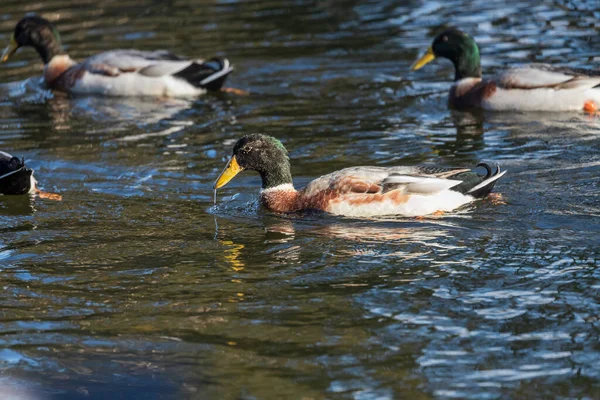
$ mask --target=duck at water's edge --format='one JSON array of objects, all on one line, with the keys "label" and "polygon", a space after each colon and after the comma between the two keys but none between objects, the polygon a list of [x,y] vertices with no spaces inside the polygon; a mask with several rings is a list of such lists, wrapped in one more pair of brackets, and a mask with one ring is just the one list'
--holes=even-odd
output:
[{"label": "duck at water's edge", "polygon": [[22,19],[16,26],[11,41],[2,54],[0,62],[6,62],[19,47],[30,46],[35,48],[44,62],[44,81],[50,88],[73,93],[99,94],[113,96],[189,97],[202,94],[209,90],[213,91],[220,90],[226,79],[233,69],[229,61],[224,58],[214,58],[206,61],[183,58],[168,51],[115,50],[98,54],[79,63],[71,59],[62,46],[58,31],[48,20],[35,16],[29,16]]},{"label": "duck at water's edge", "polygon": [[37,182],[33,176],[33,170],[25,166],[24,159],[19,159],[10,155],[10,154],[0,151],[0,195],[19,195],[35,193],[38,190],[36,186]]},{"label": "duck at water's edge", "polygon": [[285,213],[309,210],[319,210],[339,215],[362,217],[388,215],[421,216],[441,212],[450,211],[489,194],[496,182],[504,173],[498,168],[494,171],[486,164],[477,165],[486,169],[486,175],[480,175],[468,168],[448,168],[421,166],[380,167],[366,166],[346,168],[315,179],[302,189],[296,190],[293,185],[289,160],[286,149],[280,141],[270,136],[259,134],[252,134],[243,137],[235,144],[232,157],[215,183],[215,190],[225,186],[235,175],[244,170],[258,171],[262,179],[261,202],[269,211]]},{"label": "duck at water's edge", "polygon": [[452,28],[439,34],[423,56],[412,65],[412,70],[417,70],[438,57],[449,59],[455,66],[455,80],[449,92],[449,106],[459,109],[464,109],[478,107],[490,110],[555,111],[575,111],[597,109],[600,104],[600,71],[562,67],[545,64],[531,64],[511,68],[489,79],[482,79],[479,48],[472,37],[458,29]]}]

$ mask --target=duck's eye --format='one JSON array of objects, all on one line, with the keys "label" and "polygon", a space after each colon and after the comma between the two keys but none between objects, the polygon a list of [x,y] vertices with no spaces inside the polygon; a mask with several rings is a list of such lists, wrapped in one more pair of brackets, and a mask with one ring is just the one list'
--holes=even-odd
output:
[{"label": "duck's eye", "polygon": [[448,37],[447,36],[443,36],[442,39],[443,42],[447,42],[448,41]]}]

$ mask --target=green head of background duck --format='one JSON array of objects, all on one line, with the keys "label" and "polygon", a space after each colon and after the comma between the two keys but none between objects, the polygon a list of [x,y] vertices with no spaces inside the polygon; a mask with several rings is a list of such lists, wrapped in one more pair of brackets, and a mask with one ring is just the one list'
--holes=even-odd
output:
[{"label": "green head of background duck", "polygon": [[480,55],[478,46],[473,38],[466,33],[456,28],[450,28],[437,35],[432,44],[424,55],[412,65],[411,70],[418,70],[428,63],[439,57],[449,59],[454,64],[455,70],[455,80],[471,77],[476,78],[481,78],[481,74]]},{"label": "green head of background duck", "polygon": [[2,54],[0,61],[5,63],[20,47],[31,46],[36,50],[46,65],[55,55],[66,54],[62,46],[59,33],[55,27],[46,19],[36,16],[27,16],[20,20],[17,24],[10,42]]}]

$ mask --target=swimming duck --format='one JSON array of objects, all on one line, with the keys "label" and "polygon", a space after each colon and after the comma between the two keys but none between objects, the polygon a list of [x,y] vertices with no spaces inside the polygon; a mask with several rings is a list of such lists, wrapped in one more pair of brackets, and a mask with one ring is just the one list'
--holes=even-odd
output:
[{"label": "swimming duck", "polygon": [[451,211],[478,198],[485,197],[492,189],[497,180],[505,174],[498,168],[494,171],[486,164],[477,164],[487,170],[486,175],[480,175],[470,169],[463,168],[415,167],[408,166],[388,167],[363,166],[346,168],[315,179],[302,189],[296,190],[293,185],[289,160],[286,149],[280,141],[270,136],[259,134],[250,134],[240,139],[233,148],[233,154],[223,171],[214,184],[215,191],[225,185],[242,170],[258,171],[262,179],[261,202],[269,211],[285,213],[309,210],[319,210],[339,215],[358,217],[366,217],[386,215],[421,216],[438,212]]},{"label": "swimming duck", "polygon": [[182,58],[167,51],[114,50],[98,54],[79,63],[71,59],[63,48],[58,31],[48,20],[37,16],[27,16],[17,23],[10,43],[3,52],[0,62],[6,62],[17,49],[23,46],[30,46],[35,48],[45,64],[43,76],[45,82],[50,88],[72,93],[99,94],[113,96],[136,96],[183,97],[200,95],[209,90],[219,90],[233,69],[228,60],[224,58],[214,58],[207,61]]},{"label": "swimming duck", "polygon": [[462,109],[478,107],[490,110],[559,111],[587,110],[594,105],[600,105],[600,71],[553,66],[546,64],[532,64],[511,68],[496,76],[488,79],[482,79],[479,49],[474,39],[459,29],[451,28],[439,34],[423,56],[412,65],[411,70],[418,70],[437,57],[448,58],[455,66],[455,80],[450,89],[449,103],[453,108]]},{"label": "swimming duck", "polygon": [[20,160],[16,157],[14,157],[7,153],[0,151],[0,195],[18,195],[35,193],[37,189],[36,186],[37,182],[33,176],[33,171],[25,166],[24,158]]}]

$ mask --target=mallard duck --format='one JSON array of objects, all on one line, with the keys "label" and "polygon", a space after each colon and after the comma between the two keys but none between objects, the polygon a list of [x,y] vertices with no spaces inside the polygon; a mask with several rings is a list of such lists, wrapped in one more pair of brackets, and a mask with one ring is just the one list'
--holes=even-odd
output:
[{"label": "mallard duck", "polygon": [[33,176],[33,171],[25,166],[24,159],[19,160],[18,158],[4,152],[0,151],[0,195],[18,195],[35,193],[37,189],[36,186],[37,182]]},{"label": "mallard duck", "polygon": [[79,63],[71,59],[63,48],[58,31],[48,20],[37,16],[27,16],[17,23],[10,43],[3,52],[0,61],[5,63],[17,49],[24,46],[30,46],[35,48],[45,64],[43,76],[45,82],[50,88],[73,93],[98,94],[114,96],[135,96],[180,97],[195,96],[204,93],[208,90],[219,90],[233,69],[228,60],[224,58],[214,58],[207,61],[182,58],[167,51],[114,50],[95,55]]},{"label": "mallard duck", "polygon": [[458,29],[452,28],[437,35],[432,45],[423,56],[412,65],[411,70],[417,70],[437,57],[448,58],[455,66],[455,81],[451,87],[449,95],[450,106],[460,109],[479,107],[490,110],[557,111],[572,111],[588,109],[591,104],[600,105],[600,71],[559,67],[546,64],[532,64],[512,68],[494,77],[487,79],[482,79],[479,48],[472,37]]},{"label": "mallard duck", "polygon": [[242,170],[258,171],[262,179],[261,202],[269,211],[287,213],[308,210],[319,210],[339,215],[362,217],[386,215],[421,216],[438,212],[451,211],[478,198],[486,196],[492,189],[497,180],[505,174],[498,168],[494,171],[486,164],[477,164],[487,170],[486,175],[480,175],[468,168],[413,167],[409,166],[387,167],[362,166],[343,169],[315,179],[302,189],[296,190],[293,185],[289,160],[286,149],[280,141],[270,136],[259,134],[250,134],[242,138],[234,145],[232,157],[214,184],[215,191],[225,185]]}]

